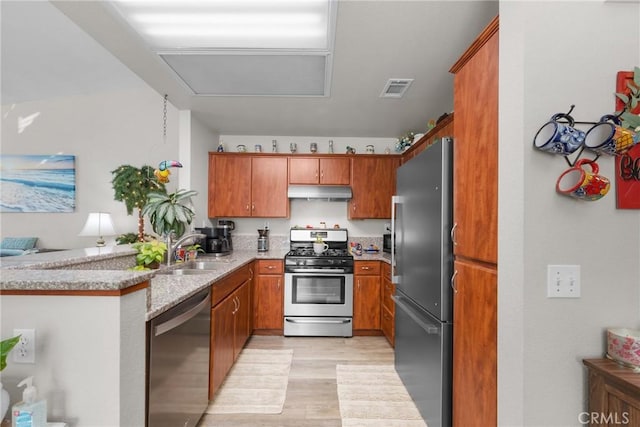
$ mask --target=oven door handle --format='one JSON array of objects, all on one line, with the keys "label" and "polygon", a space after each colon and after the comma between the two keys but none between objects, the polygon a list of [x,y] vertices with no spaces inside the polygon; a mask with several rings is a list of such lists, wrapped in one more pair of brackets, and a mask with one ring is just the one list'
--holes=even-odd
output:
[{"label": "oven door handle", "polygon": [[286,322],[292,323],[307,324],[341,324],[350,323],[352,319],[297,319],[285,318]]},{"label": "oven door handle", "polygon": [[292,269],[287,269],[286,272],[297,273],[317,273],[338,274],[345,274],[345,269],[315,269],[295,268],[290,268]]}]

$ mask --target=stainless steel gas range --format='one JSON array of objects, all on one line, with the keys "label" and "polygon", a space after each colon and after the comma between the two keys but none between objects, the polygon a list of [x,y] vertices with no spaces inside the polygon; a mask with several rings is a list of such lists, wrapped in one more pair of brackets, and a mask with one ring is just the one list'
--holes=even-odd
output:
[{"label": "stainless steel gas range", "polygon": [[[331,336],[352,337],[353,298],[353,276],[354,262],[353,257],[348,251],[348,234],[346,229],[290,229],[290,251],[285,255],[284,322],[284,336]],[[328,246],[325,251],[319,254],[314,252],[312,244],[320,240]]]}]

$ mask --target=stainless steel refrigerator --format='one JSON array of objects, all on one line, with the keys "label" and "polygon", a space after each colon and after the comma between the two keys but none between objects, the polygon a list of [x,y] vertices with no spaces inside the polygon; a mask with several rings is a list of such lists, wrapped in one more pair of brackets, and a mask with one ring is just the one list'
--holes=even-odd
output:
[{"label": "stainless steel refrigerator", "polygon": [[452,222],[453,142],[451,138],[445,137],[435,142],[422,152],[397,169],[397,195],[393,197],[392,235],[394,242],[392,249],[393,281],[396,285],[395,302],[395,368],[424,419],[429,427],[451,426],[453,299],[451,284],[453,265],[451,233]]}]

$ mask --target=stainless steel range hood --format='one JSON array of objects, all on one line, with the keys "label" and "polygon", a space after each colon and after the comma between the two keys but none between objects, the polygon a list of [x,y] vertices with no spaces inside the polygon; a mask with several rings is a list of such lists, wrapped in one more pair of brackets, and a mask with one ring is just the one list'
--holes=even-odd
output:
[{"label": "stainless steel range hood", "polygon": [[352,197],[352,189],[348,186],[331,186],[309,185],[289,185],[288,190],[288,198],[291,199],[317,200],[334,201],[349,201]]}]

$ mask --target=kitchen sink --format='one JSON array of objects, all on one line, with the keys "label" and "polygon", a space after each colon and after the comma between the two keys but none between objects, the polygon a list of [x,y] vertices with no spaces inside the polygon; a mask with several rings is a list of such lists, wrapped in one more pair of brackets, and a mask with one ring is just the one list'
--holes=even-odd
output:
[{"label": "kitchen sink", "polygon": [[218,263],[211,261],[196,261],[194,262],[186,263],[179,268],[175,269],[165,269],[157,272],[156,274],[165,275],[194,275],[211,273],[211,272],[220,268],[220,266]]},{"label": "kitchen sink", "polygon": [[158,271],[156,274],[159,275],[189,275],[208,274],[213,271],[210,269],[183,268],[181,269],[165,270]]},{"label": "kitchen sink", "polygon": [[212,261],[195,261],[189,269],[202,270],[215,270],[220,268],[220,264],[218,262]]}]

